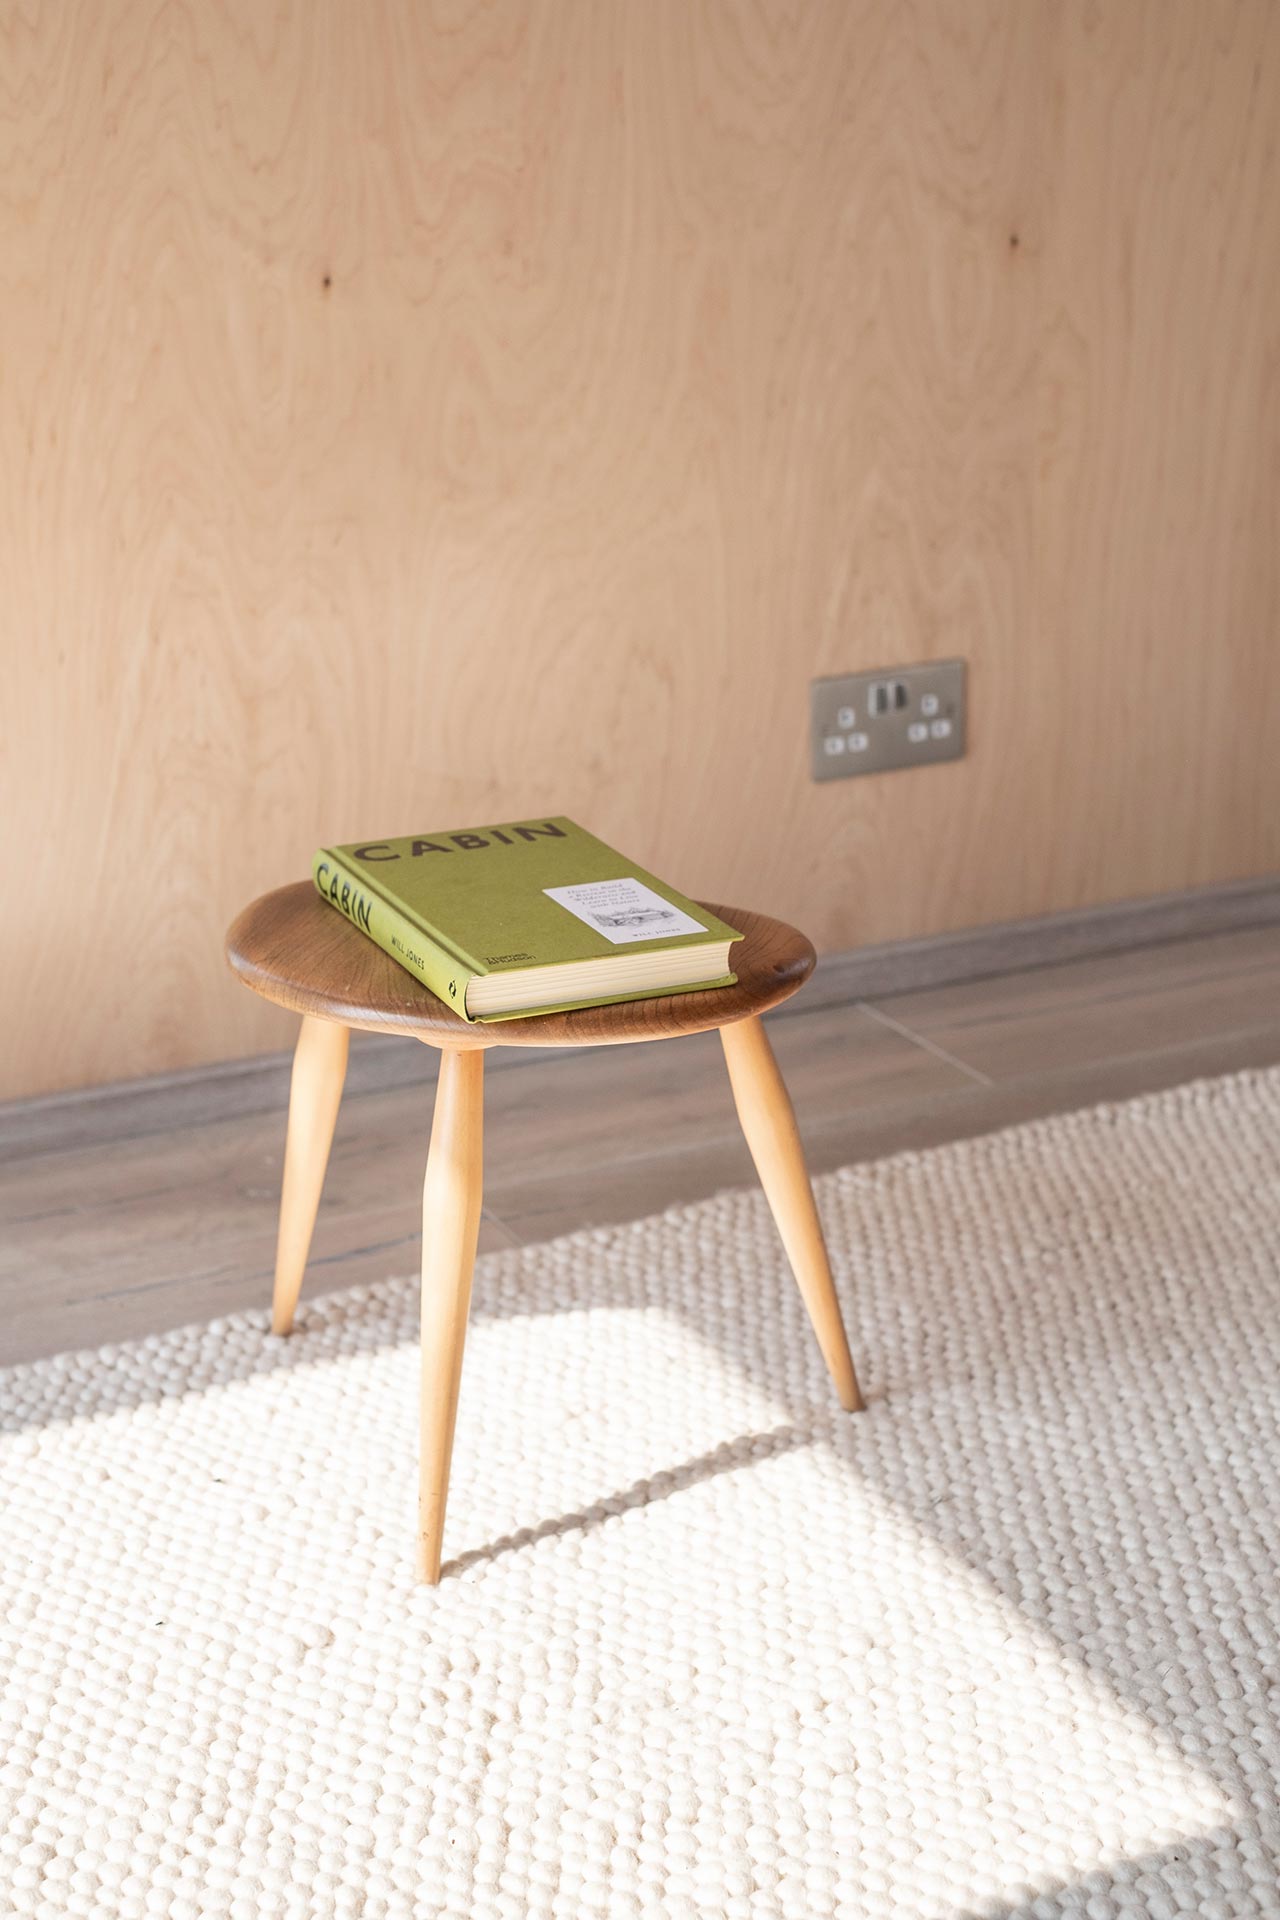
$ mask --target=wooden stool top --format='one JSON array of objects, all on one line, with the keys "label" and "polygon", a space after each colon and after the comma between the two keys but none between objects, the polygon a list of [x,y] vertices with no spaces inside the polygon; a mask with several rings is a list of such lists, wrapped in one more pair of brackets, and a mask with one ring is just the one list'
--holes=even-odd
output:
[{"label": "wooden stool top", "polygon": [[635,1042],[713,1029],[762,1012],[788,998],[804,983],[816,964],[811,941],[791,926],[757,913],[703,903],[744,933],[731,949],[730,964],[738,976],[736,985],[488,1023],[467,1023],[321,898],[310,882],[298,882],[262,896],[240,913],[227,934],[227,958],[243,982],[265,997],[296,1012],[326,1018],[358,1029],[405,1033],[438,1047],[569,1046]]}]

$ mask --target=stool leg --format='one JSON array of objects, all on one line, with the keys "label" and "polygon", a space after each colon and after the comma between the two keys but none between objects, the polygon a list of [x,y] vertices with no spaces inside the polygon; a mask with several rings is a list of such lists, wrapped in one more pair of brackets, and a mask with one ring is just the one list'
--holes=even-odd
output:
[{"label": "stool leg", "polygon": [[419,1532],[419,1573],[425,1582],[434,1586],[440,1579],[442,1538],[463,1353],[482,1200],[483,1051],[479,1049],[443,1049],[423,1195]]},{"label": "stool leg", "polygon": [[752,1017],[721,1027],[720,1032],[739,1120],[825,1360],[844,1408],[859,1411],[863,1404],[845,1334],[820,1223],[809,1180],[793,1109],[761,1020]]},{"label": "stool leg", "polygon": [[334,1022],[306,1016],[302,1023],[293,1061],[273,1296],[272,1331],[285,1336],[291,1328],[305,1268],[346,1072],[350,1029]]}]

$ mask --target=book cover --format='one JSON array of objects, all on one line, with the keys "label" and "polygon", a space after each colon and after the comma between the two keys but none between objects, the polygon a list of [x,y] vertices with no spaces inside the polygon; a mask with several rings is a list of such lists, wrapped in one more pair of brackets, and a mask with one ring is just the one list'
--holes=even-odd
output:
[{"label": "book cover", "polygon": [[[312,867],[319,892],[465,1018],[477,1017],[466,1007],[469,981],[501,973],[732,942],[740,933],[562,815],[551,818],[321,848]],[[619,991],[556,1002],[556,1006],[608,1003],[682,989],[666,984],[638,991]],[[732,973],[686,984],[731,984]],[[550,1002],[523,1012],[554,1010]]]}]

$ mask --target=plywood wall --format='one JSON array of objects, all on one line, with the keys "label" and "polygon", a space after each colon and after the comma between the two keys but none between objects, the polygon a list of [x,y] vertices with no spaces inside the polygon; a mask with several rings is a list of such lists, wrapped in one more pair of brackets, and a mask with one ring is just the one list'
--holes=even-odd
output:
[{"label": "plywood wall", "polygon": [[[1280,861],[1280,8],[1268,0],[510,0],[428,5],[421,0],[0,0],[0,646],[3,650],[2,1092],[19,1095],[281,1046],[289,1026],[223,973],[221,932],[244,898],[304,872],[315,841],[568,810],[685,887],[791,915],[830,949],[1258,873]],[[813,675],[957,652],[971,660],[972,753],[956,766],[817,788],[806,777],[806,692]]]}]

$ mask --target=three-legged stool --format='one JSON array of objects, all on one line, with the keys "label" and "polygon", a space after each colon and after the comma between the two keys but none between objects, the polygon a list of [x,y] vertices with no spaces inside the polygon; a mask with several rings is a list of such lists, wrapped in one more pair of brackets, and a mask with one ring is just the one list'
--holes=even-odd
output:
[{"label": "three-legged stool", "polygon": [[273,1302],[273,1330],[287,1335],[300,1290],[344,1081],[350,1029],[403,1033],[437,1048],[442,1055],[423,1193],[419,1546],[421,1576],[432,1585],[439,1581],[445,1507],[482,1194],[483,1067],[485,1050],[500,1046],[589,1046],[661,1039],[719,1029],[739,1118],[840,1402],[852,1412],[862,1405],[791,1104],[759,1016],[797,991],[814,968],[814,950],[803,934],[778,921],[734,908],[711,908],[745,934],[731,949],[736,985],[488,1024],[467,1024],[325,902],[307,882],[260,897],[236,919],[227,938],[230,965],[254,991],[303,1015],[292,1074]]}]

